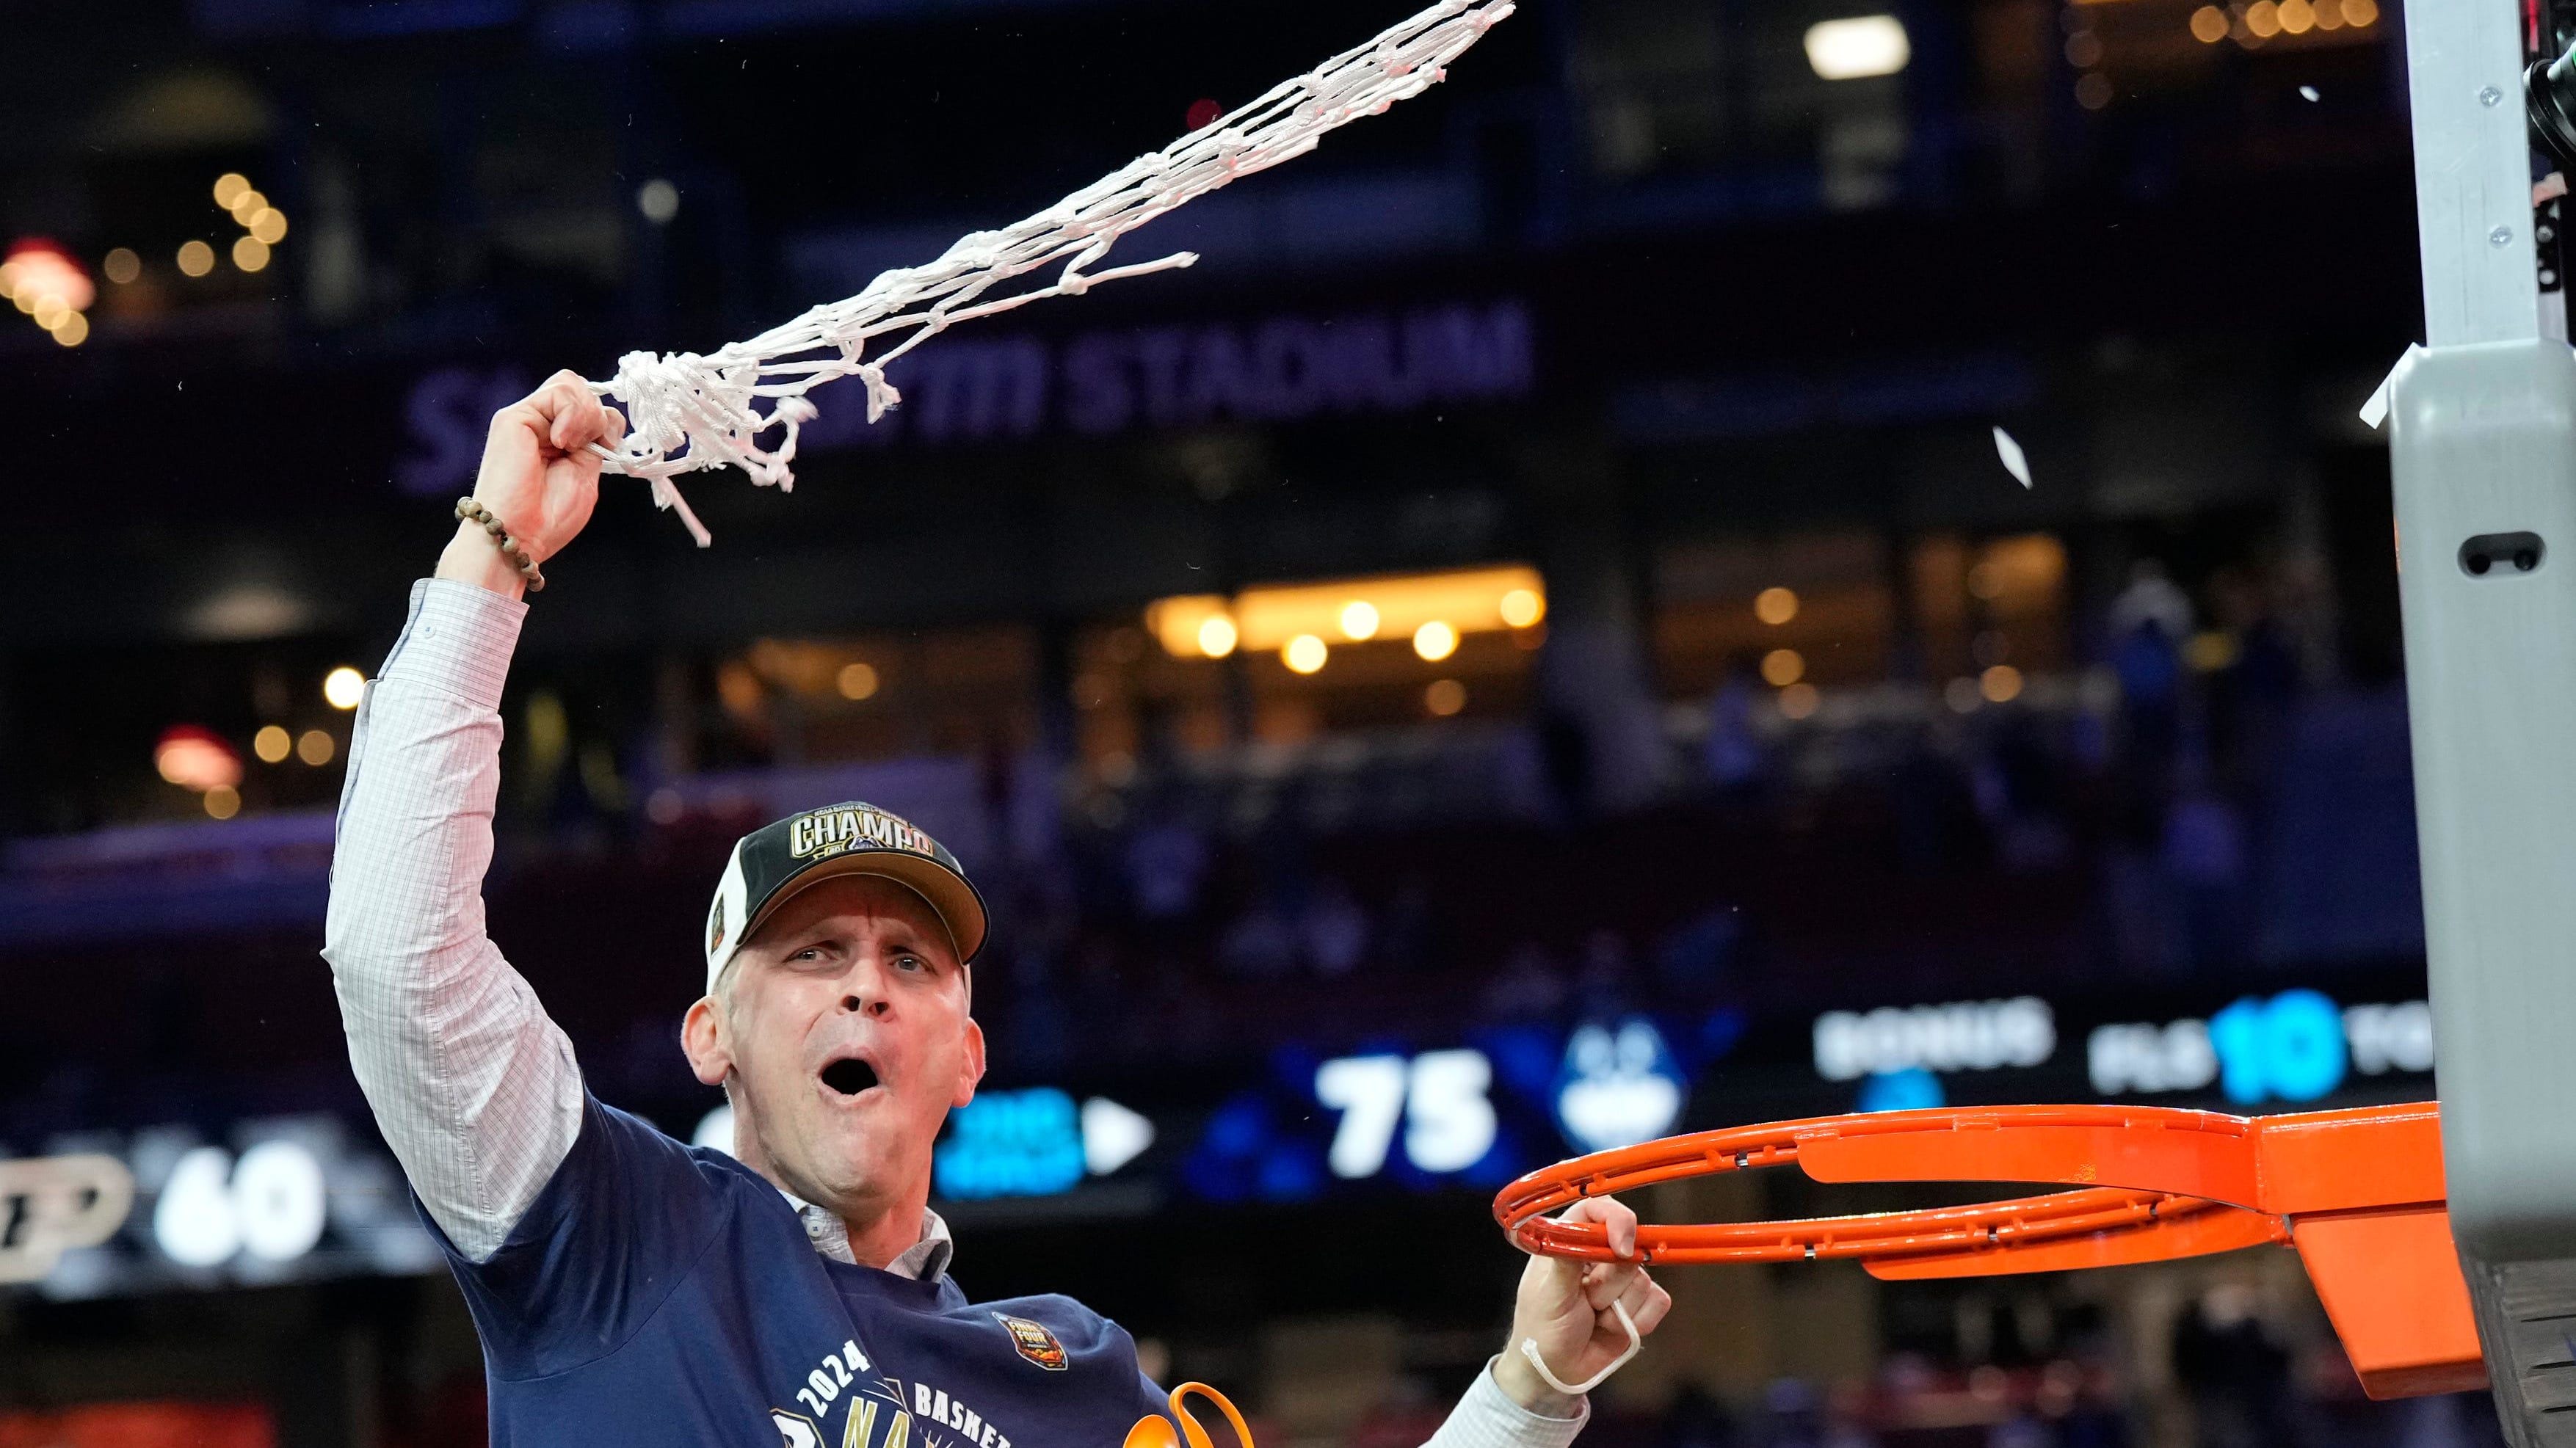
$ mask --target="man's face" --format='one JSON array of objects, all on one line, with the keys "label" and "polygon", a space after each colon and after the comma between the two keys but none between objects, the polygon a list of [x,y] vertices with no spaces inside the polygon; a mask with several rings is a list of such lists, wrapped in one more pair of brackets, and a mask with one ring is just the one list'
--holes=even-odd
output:
[{"label": "man's face", "polygon": [[949,1109],[968,1103],[985,1067],[981,1029],[970,1017],[966,973],[940,920],[918,893],[883,877],[856,875],[831,878],[793,895],[746,941],[713,995],[692,1007],[684,1027],[684,1047],[701,1082],[725,1085],[735,1109],[738,1157],[800,1198],[852,1219],[870,1217],[927,1196],[933,1143]]}]

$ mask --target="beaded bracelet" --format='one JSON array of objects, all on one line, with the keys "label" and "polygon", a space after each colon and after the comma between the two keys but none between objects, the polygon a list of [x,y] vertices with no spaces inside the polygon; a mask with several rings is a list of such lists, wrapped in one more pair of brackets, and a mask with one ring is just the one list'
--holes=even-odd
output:
[{"label": "beaded bracelet", "polygon": [[533,559],[516,542],[500,519],[469,495],[458,500],[454,514],[461,520],[477,523],[491,536],[505,558],[512,563],[525,582],[530,592],[543,591],[546,581]]}]

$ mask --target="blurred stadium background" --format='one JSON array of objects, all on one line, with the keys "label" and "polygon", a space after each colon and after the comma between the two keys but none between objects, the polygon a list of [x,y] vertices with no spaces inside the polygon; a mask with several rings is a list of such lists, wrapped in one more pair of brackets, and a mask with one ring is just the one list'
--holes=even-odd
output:
[{"label": "blurred stadium background", "polygon": [[[792,496],[701,478],[710,552],[619,480],[533,610],[512,680],[491,929],[573,1036],[597,1092],[692,1137],[716,1106],[675,1049],[703,899],[735,834],[792,808],[856,796],[905,812],[957,848],[998,908],[979,997],[996,1069],[941,1147],[938,1188],[974,1292],[1071,1291],[1258,1411],[1264,1448],[1410,1448],[1499,1341],[1515,1260],[1486,1215],[1493,1188],[1542,1161],[1675,1130],[1891,1105],[2108,1099],[2246,1110],[2415,1098],[2431,1088],[2385,452],[2354,412],[2420,324],[2395,0],[1532,0],[1430,95],[1152,227],[1130,250],[1197,248],[1201,266],[958,330],[897,371],[907,405],[870,429],[856,391],[826,390]],[[350,712],[470,478],[486,415],[559,365],[601,377],[628,348],[711,348],[1032,209],[1400,16],[1385,3],[1226,8],[1118,0],[168,0],[13,11],[0,96],[0,365],[15,486],[0,599],[0,1156],[113,1154],[141,1189],[122,1230],[0,1293],[0,1445],[414,1448],[483,1441],[476,1344],[351,1082],[318,938]],[[2486,1443],[2483,1398],[2367,1404],[2286,1252],[2108,1273],[1883,1287],[1851,1267],[1672,1269],[1675,1318],[1599,1401],[1602,1448]],[[1795,1180],[1667,1188],[1648,1214],[1794,1212],[1851,1201]],[[2028,451],[2028,488],[1997,459],[1998,425]]]}]

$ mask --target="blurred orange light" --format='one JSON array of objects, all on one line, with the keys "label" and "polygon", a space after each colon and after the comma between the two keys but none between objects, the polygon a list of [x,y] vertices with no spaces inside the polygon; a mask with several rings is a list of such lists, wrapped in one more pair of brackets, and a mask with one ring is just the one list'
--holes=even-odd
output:
[{"label": "blurred orange light", "polygon": [[129,248],[117,247],[108,252],[103,260],[102,269],[110,281],[119,284],[131,283],[140,276],[141,264],[138,254]]},{"label": "blurred orange light", "polygon": [[1230,618],[1220,613],[1209,616],[1202,621],[1197,629],[1196,641],[1201,653],[1212,659],[1225,657],[1233,652],[1239,640],[1239,632]]},{"label": "blurred orange light", "polygon": [[1782,689],[1778,697],[1778,706],[1783,716],[1793,720],[1802,720],[1810,717],[1816,712],[1820,702],[1820,693],[1812,684],[1797,682]]},{"label": "blurred orange light", "polygon": [[50,241],[30,237],[11,244],[4,259],[0,259],[0,294],[13,302],[20,311],[32,313],[49,302],[68,312],[85,311],[95,299],[95,286],[81,265]]},{"label": "blurred orange light", "polygon": [[90,326],[84,314],[77,312],[68,312],[49,329],[54,340],[63,347],[77,347],[90,335]]},{"label": "blurred orange light", "polygon": [[1281,656],[1286,667],[1299,674],[1310,675],[1320,671],[1327,661],[1329,654],[1327,646],[1320,637],[1310,634],[1302,634],[1288,641],[1282,650]]},{"label": "blurred orange light", "polygon": [[2021,695],[2024,685],[2023,677],[2019,670],[2009,665],[1998,664],[1985,670],[1979,679],[1979,691],[1987,701],[1999,704],[2009,702]]},{"label": "blurred orange light", "polygon": [[1463,709],[1468,695],[1464,686],[1459,680],[1445,678],[1435,681],[1426,687],[1424,698],[1426,710],[1436,717],[1452,717]]},{"label": "blurred orange light", "polygon": [[[1231,599],[1221,594],[1180,595],[1156,601],[1146,609],[1145,626],[1171,657],[1220,657],[1234,646],[1258,652],[1280,649],[1296,636],[1357,637],[1345,625],[1363,621],[1353,606],[1363,604],[1375,615],[1375,627],[1366,637],[1412,637],[1426,624],[1438,620],[1460,634],[1530,629],[1546,615],[1544,584],[1536,570],[1520,564],[1473,569],[1249,588]],[[1233,631],[1231,646],[1220,652],[1209,648],[1211,637],[1225,637],[1210,622],[1221,617]]]},{"label": "blurred orange light", "polygon": [[1422,624],[1414,633],[1413,646],[1418,656],[1427,661],[1440,662],[1454,654],[1459,644],[1459,632],[1445,621],[1433,620]]},{"label": "blurred orange light", "polygon": [[2206,44],[2215,44],[2225,39],[2229,29],[2229,20],[2226,12],[2216,5],[2205,5],[2193,12],[2190,21],[2190,29],[2195,38]]},{"label": "blurred orange light", "polygon": [[212,271],[215,263],[213,248],[202,240],[192,240],[179,247],[176,256],[176,263],[182,274],[192,278],[204,277]]},{"label": "blurred orange light", "polygon": [[213,185],[212,191],[213,199],[218,206],[230,211],[252,188],[247,178],[238,173],[226,173],[218,178]]},{"label": "blurred orange light", "polygon": [[250,235],[265,244],[274,245],[285,237],[288,231],[288,224],[284,214],[273,207],[265,207],[253,213],[244,224]]},{"label": "blurred orange light", "polygon": [[318,767],[330,763],[336,752],[336,745],[332,735],[322,729],[311,729],[304,732],[297,741],[297,757],[309,766]]},{"label": "blurred orange light", "polygon": [[237,790],[231,786],[217,785],[204,792],[201,805],[210,817],[217,820],[226,820],[234,817],[240,809],[241,801]]},{"label": "blurred orange light", "polygon": [[2357,27],[2365,27],[2373,24],[2379,17],[2379,7],[2375,0],[2342,0],[2340,8],[2344,22]]},{"label": "blurred orange light", "polygon": [[271,254],[270,247],[256,236],[245,235],[235,240],[231,248],[231,259],[237,268],[246,273],[256,273],[265,269],[269,263]]},{"label": "blurred orange light", "polygon": [[2079,105],[2088,110],[2100,110],[2107,106],[2114,97],[2113,84],[2102,74],[2095,72],[2083,75],[2078,81],[2074,89],[2075,97]]},{"label": "blurred orange light", "polygon": [[[2282,32],[2292,35],[2304,34],[2316,25],[2316,12],[2309,0],[2282,0],[2278,13]],[[2330,0],[2331,4],[2339,0]]]},{"label": "blurred orange light", "polygon": [[2281,25],[2279,6],[2273,0],[2256,0],[2245,12],[2245,22],[2250,32],[2257,38],[2270,38],[2280,33]]},{"label": "blurred orange light", "polygon": [[1800,681],[1804,673],[1804,659],[1797,651],[1783,648],[1770,651],[1761,661],[1760,670],[1765,681],[1775,687],[1785,688]]},{"label": "blurred orange light", "polygon": [[1790,588],[1774,586],[1763,590],[1755,597],[1754,608],[1756,616],[1762,623],[1774,626],[1783,625],[1795,619],[1800,607],[1800,598]]},{"label": "blurred orange light", "polygon": [[201,793],[214,788],[237,786],[242,776],[242,763],[229,745],[209,730],[194,725],[179,725],[166,731],[155,746],[154,761],[159,775],[169,783]]}]

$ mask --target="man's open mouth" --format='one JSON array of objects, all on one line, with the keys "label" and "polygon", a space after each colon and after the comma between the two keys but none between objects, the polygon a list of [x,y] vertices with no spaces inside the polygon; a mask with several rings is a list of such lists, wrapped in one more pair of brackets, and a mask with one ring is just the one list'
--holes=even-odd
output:
[{"label": "man's open mouth", "polygon": [[879,1084],[878,1072],[866,1061],[855,1058],[845,1058],[829,1063],[820,1074],[820,1080],[830,1089],[845,1096],[855,1096]]}]

